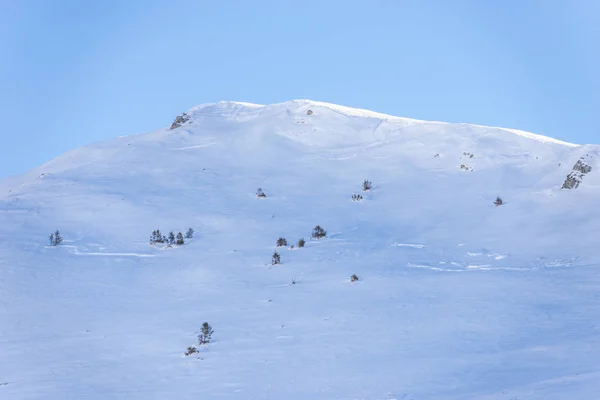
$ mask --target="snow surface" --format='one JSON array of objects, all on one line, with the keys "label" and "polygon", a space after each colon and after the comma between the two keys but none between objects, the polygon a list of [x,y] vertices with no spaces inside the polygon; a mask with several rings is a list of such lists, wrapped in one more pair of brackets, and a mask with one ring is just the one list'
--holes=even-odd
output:
[{"label": "snow surface", "polygon": [[[597,251],[600,222],[597,206],[600,192],[598,145],[578,146],[519,131],[471,125],[420,121],[305,100],[266,106],[235,102],[202,105],[189,110],[190,122],[174,130],[164,129],[78,148],[27,173],[0,183],[0,399],[359,399],[450,400],[599,399],[600,387],[600,255]],[[183,232],[194,227],[196,236],[182,247],[165,248],[148,245],[152,230]],[[560,190],[563,180],[580,157],[593,168],[576,190]],[[215,327],[214,342],[187,358],[182,353],[195,342],[203,321]],[[304,236],[306,248],[280,249],[282,265],[269,265],[279,236],[293,244]],[[58,228],[66,240],[58,247],[47,247],[47,235]],[[329,234],[322,240],[310,240],[311,229],[319,223]],[[362,179],[373,181],[373,191],[361,192]],[[259,186],[268,196],[263,200],[253,196]],[[365,196],[362,202],[350,201],[355,192]],[[495,196],[502,196],[506,204],[494,207]],[[359,275],[359,282],[350,283],[351,274]]]}]

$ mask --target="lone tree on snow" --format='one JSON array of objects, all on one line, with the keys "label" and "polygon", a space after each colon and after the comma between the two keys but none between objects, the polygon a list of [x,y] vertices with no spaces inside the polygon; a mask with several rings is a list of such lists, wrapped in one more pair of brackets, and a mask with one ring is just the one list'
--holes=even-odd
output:
[{"label": "lone tree on snow", "polygon": [[214,332],[213,328],[207,323],[209,322],[204,322],[202,325],[201,332],[198,337],[198,341],[199,345],[209,344],[212,338],[212,335]]},{"label": "lone tree on snow", "polygon": [[498,196],[495,201],[494,203],[497,207],[501,205],[503,205],[503,201],[501,197]]},{"label": "lone tree on snow", "polygon": [[189,228],[186,233],[185,236],[186,239],[191,239],[193,237],[194,231],[192,228]]},{"label": "lone tree on snow", "polygon": [[321,238],[326,236],[327,235],[327,231],[323,229],[320,225],[317,225],[313,230],[311,237],[314,239],[321,239]]},{"label": "lone tree on snow", "polygon": [[368,191],[372,189],[372,185],[371,181],[367,180],[364,180],[362,184],[363,188],[363,191]]},{"label": "lone tree on snow", "polygon": [[281,261],[280,256],[278,252],[274,252],[274,254],[272,256],[272,265],[275,265],[280,264]]},{"label": "lone tree on snow", "polygon": [[58,230],[55,232],[50,234],[49,239],[50,245],[52,246],[56,246],[62,243],[63,239]]}]

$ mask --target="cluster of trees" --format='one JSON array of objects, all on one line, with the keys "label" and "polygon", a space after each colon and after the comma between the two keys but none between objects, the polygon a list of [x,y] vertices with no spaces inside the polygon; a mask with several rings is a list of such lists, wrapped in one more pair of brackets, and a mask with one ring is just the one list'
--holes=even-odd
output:
[{"label": "cluster of trees", "polygon": [[164,244],[163,243],[168,245],[166,246],[181,245],[185,244],[185,240],[186,239],[192,239],[194,232],[193,228],[189,228],[185,235],[184,240],[184,235],[179,231],[176,236],[173,231],[169,232],[168,236],[164,236],[158,229],[152,232],[149,242],[152,246],[158,243]]},{"label": "cluster of trees", "polygon": [[[184,235],[180,231],[176,236],[172,230],[167,236],[164,235],[158,230],[153,231],[149,241],[152,246],[158,243],[163,243],[169,246],[177,245],[181,245],[185,244],[185,239],[191,239],[194,234],[194,229],[190,227]],[[57,230],[49,235],[49,240],[50,246],[58,246],[63,242],[63,238],[58,230]]]},{"label": "cluster of trees", "polygon": [[[287,239],[280,237],[278,240],[277,238],[276,247],[284,247],[288,245]],[[301,247],[300,248],[304,247],[306,242],[305,241],[303,238],[300,238],[297,243],[297,247]],[[292,245],[291,248],[294,248],[294,245]]]},{"label": "cluster of trees", "polygon": [[[312,235],[311,233],[311,238],[316,239],[321,239],[327,235],[327,231],[318,224],[313,230]],[[271,263],[273,265],[277,265],[281,263],[281,255],[276,251],[272,254]],[[286,239],[280,236],[276,243],[276,247],[283,247],[289,245]],[[297,243],[297,247],[302,248],[304,247],[306,242],[304,238],[300,238]],[[291,246],[293,249],[294,245]]]},{"label": "cluster of trees", "polygon": [[[366,192],[372,190],[373,186],[372,187],[372,182],[366,179],[362,182],[362,190]],[[351,199],[352,197],[352,200],[357,202],[363,200],[363,196],[360,194],[352,194]]]}]

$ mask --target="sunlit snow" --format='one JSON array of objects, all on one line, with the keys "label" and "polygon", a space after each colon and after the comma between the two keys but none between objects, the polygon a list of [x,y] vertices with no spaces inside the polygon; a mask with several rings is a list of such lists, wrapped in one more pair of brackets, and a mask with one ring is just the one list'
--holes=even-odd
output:
[{"label": "sunlit snow", "polygon": [[[161,129],[75,149],[23,175],[0,181],[0,399],[99,399],[448,400],[597,400],[600,395],[600,210],[599,146],[574,145],[516,130],[413,120],[307,100],[265,106],[226,101],[187,110],[191,120],[175,130]],[[182,246],[149,245],[152,230],[184,232],[191,227],[196,234]],[[576,190],[560,190],[565,178],[579,159],[592,167]],[[195,344],[204,320],[214,327],[213,341],[191,356],[183,356],[187,347]],[[65,240],[60,246],[49,246],[47,235],[58,229]],[[317,223],[327,230],[327,237],[316,241],[309,236]],[[281,254],[281,265],[270,265],[274,250]],[[361,183],[367,178],[374,188],[363,193]],[[279,236],[287,239],[288,247],[274,247]],[[263,188],[267,198],[256,198],[257,188]],[[307,240],[304,249],[295,245],[300,237]],[[362,194],[363,201],[351,201],[352,194]],[[498,195],[504,200],[502,206],[493,205]]]}]

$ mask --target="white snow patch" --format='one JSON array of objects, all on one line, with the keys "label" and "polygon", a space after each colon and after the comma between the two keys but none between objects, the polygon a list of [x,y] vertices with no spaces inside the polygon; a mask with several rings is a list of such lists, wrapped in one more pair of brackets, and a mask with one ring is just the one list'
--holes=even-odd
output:
[{"label": "white snow patch", "polygon": [[416,244],[398,243],[392,243],[391,246],[398,247],[407,247],[416,248],[420,249],[425,247],[425,245],[421,244]]}]

